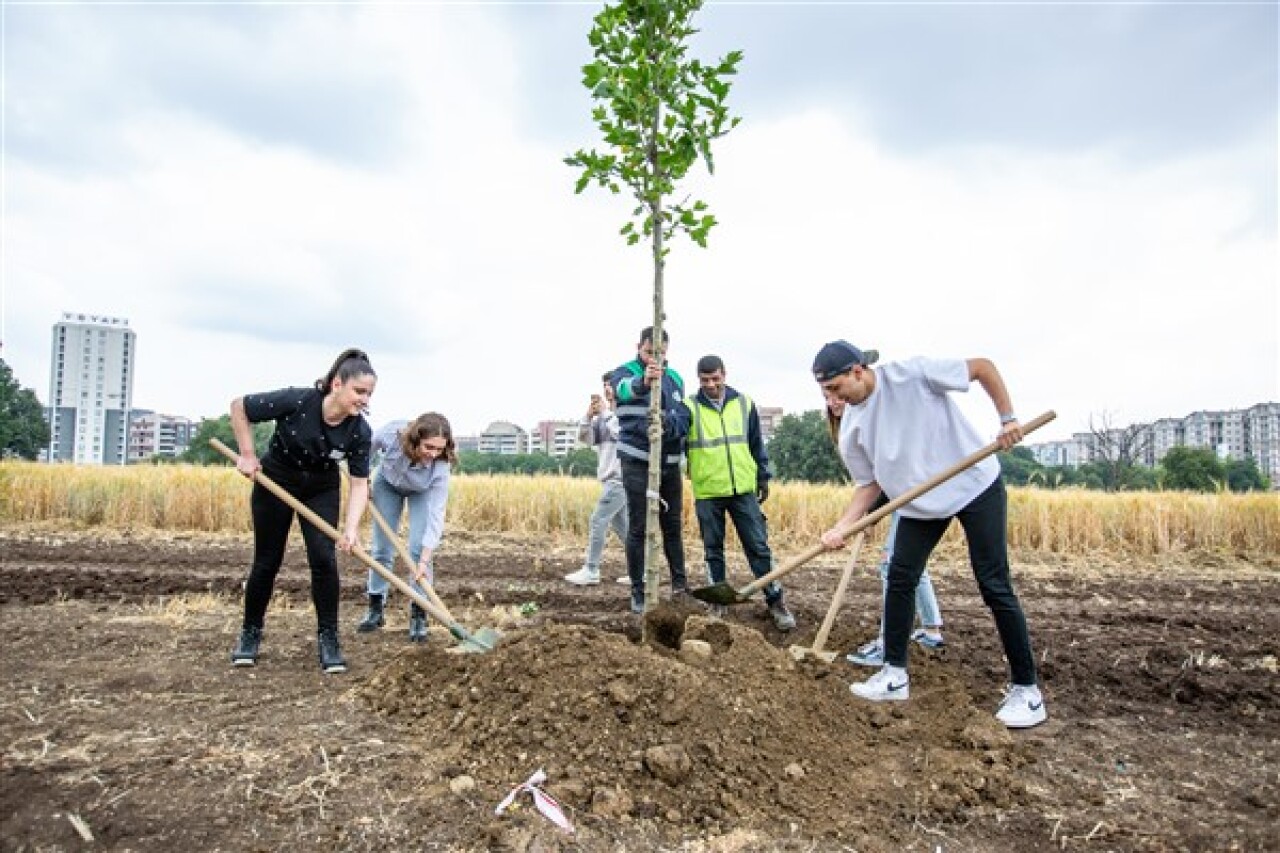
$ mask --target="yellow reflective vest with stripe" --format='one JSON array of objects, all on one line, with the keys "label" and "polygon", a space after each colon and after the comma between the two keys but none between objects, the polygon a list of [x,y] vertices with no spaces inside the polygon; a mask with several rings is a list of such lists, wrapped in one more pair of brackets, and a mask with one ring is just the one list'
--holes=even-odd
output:
[{"label": "yellow reflective vest with stripe", "polygon": [[691,425],[687,440],[688,470],[695,498],[701,499],[731,496],[755,492],[757,486],[758,466],[749,446],[748,431],[752,405],[751,399],[726,388],[727,400],[721,409],[699,403],[700,394],[686,398],[685,402],[691,412]]}]

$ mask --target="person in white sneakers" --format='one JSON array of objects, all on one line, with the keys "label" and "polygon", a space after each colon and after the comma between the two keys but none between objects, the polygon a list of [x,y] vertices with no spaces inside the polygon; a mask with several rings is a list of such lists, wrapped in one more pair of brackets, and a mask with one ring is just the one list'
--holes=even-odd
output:
[{"label": "person in white sneakers", "polygon": [[[883,493],[891,498],[907,491],[987,444],[948,393],[966,391],[976,380],[992,401],[1001,424],[996,441],[1006,450],[1022,439],[1022,430],[1001,375],[990,359],[914,359],[871,368],[879,356],[842,340],[824,344],[813,362],[813,374],[825,392],[847,402],[841,452],[857,486],[849,505],[835,526],[821,535],[822,543],[832,550],[845,546],[847,529],[865,515]],[[1043,722],[1048,716],[1039,686],[1026,619],[1012,584],[1007,553],[1007,498],[997,458],[989,457],[902,507],[889,570],[884,612],[885,666],[865,682],[850,685],[854,696],[873,701],[897,701],[909,698],[908,650],[917,586],[930,554],[954,518],[959,520],[966,534],[971,565],[982,596],[994,619],[1010,669],[1010,686],[995,716],[1009,728],[1028,728]]]},{"label": "person in white sneakers", "polygon": [[609,528],[612,528],[625,547],[628,528],[627,503],[617,451],[619,421],[614,411],[615,395],[610,383],[611,371],[602,375],[603,394],[593,394],[588,410],[579,427],[579,440],[596,448],[598,456],[597,476],[603,488],[589,522],[589,536],[584,565],[578,570],[565,576],[565,580],[574,585],[594,585],[600,583],[600,565]]}]

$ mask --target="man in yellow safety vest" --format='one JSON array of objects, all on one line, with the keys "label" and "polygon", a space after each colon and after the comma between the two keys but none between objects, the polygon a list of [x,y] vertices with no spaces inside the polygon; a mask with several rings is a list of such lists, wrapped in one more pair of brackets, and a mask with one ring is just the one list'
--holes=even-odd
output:
[{"label": "man in yellow safety vest", "polygon": [[[724,542],[726,533],[725,514],[732,520],[753,574],[758,578],[772,570],[772,557],[767,539],[766,520],[760,505],[768,498],[770,471],[757,411],[751,399],[725,384],[726,373],[722,359],[712,354],[698,360],[699,393],[684,400],[691,412],[691,424],[687,439],[688,466],[710,583],[725,582]],[[783,601],[783,588],[775,581],[764,588],[767,609],[777,629],[787,632],[795,628],[796,620]]]}]

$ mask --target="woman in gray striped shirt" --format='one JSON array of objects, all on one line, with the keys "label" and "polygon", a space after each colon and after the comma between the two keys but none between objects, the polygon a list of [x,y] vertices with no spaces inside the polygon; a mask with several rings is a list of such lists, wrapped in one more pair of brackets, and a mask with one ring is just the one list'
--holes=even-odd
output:
[{"label": "woman in gray striped shirt", "polygon": [[[409,518],[409,553],[414,563],[411,569],[411,587],[423,594],[422,584],[434,584],[432,557],[443,537],[445,512],[452,465],[458,461],[450,423],[443,415],[432,412],[421,415],[411,422],[395,421],[381,428],[373,437],[373,451],[381,454],[381,461],[371,481],[371,500],[393,531],[398,530],[403,511],[407,506]],[[370,571],[367,584],[369,608],[356,630],[363,634],[384,626],[384,608],[389,582],[375,572]],[[378,524],[374,525],[371,555],[389,570],[393,569],[395,549]],[[427,635],[426,613],[416,604],[410,604],[409,639],[414,642],[425,642]]]}]

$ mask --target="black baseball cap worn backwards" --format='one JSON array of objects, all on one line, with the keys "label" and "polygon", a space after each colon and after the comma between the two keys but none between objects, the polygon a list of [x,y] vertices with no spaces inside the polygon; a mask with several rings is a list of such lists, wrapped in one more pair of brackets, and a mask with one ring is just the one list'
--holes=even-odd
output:
[{"label": "black baseball cap worn backwards", "polygon": [[812,370],[816,380],[820,382],[825,382],[859,365],[866,366],[875,363],[880,356],[877,350],[862,350],[843,340],[837,340],[826,344],[820,349],[814,360]]}]

